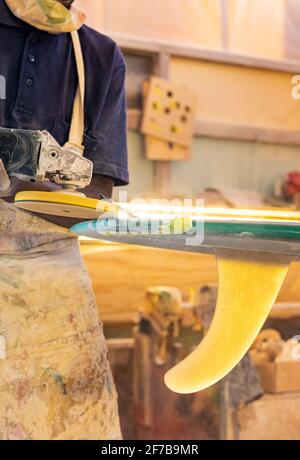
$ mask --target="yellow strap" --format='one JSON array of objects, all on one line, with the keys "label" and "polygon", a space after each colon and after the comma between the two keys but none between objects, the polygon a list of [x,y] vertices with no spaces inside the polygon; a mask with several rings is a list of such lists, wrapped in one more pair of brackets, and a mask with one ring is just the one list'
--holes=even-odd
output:
[{"label": "yellow strap", "polygon": [[78,85],[74,102],[72,118],[68,141],[64,147],[76,149],[83,155],[84,149],[83,141],[84,131],[84,111],[85,89],[85,74],[84,63],[81,45],[79,37],[77,30],[70,33],[71,34],[75,55],[77,69],[78,75]]}]

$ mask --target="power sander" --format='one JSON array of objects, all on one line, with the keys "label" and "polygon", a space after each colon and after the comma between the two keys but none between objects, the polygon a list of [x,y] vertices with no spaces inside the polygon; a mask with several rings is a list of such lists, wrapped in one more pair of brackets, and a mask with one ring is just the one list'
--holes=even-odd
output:
[{"label": "power sander", "polygon": [[47,131],[0,128],[0,197],[6,196],[13,193],[15,179],[35,183],[48,181],[62,187],[58,192],[19,192],[15,198],[15,206],[30,211],[51,215],[87,219],[94,219],[105,213],[115,213],[115,206],[103,197],[98,200],[86,197],[84,193],[77,191],[83,189],[91,183],[93,172],[93,163],[74,148],[70,147],[61,147],[51,134]]}]

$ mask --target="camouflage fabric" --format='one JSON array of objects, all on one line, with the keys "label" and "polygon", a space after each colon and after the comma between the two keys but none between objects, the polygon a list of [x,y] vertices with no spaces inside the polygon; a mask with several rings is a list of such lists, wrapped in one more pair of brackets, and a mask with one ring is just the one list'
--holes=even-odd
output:
[{"label": "camouflage fabric", "polygon": [[55,34],[72,32],[81,28],[86,19],[85,14],[72,6],[70,10],[69,10],[62,4],[56,0],[5,0],[6,4],[14,15],[25,22],[38,29]]},{"label": "camouflage fabric", "polygon": [[82,260],[77,239],[67,230],[20,210],[0,200],[0,430],[0,439],[6,440],[17,439],[35,440],[86,439],[104,440],[121,438],[116,392],[107,358],[107,350],[89,277]]}]

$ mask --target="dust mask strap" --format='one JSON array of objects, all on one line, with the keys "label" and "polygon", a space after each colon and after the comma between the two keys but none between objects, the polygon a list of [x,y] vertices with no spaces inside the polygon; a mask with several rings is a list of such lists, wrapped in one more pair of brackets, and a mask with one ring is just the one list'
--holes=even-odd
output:
[{"label": "dust mask strap", "polygon": [[7,5],[15,16],[26,22],[36,28],[53,34],[64,33],[70,33],[74,49],[78,76],[78,86],[74,102],[72,118],[68,142],[66,146],[83,154],[84,150],[83,142],[84,130],[84,109],[85,87],[85,73],[83,56],[78,31],[85,21],[86,17],[82,12],[73,7],[69,10],[57,0],[5,0]]},{"label": "dust mask strap", "polygon": [[77,31],[72,31],[71,34],[75,55],[75,57],[78,75],[78,85],[74,102],[72,118],[68,141],[65,145],[65,147],[70,148],[74,150],[78,150],[82,155],[84,151],[83,139],[84,137],[84,111],[85,89],[85,74],[84,63],[81,44],[80,41],[79,36]]}]

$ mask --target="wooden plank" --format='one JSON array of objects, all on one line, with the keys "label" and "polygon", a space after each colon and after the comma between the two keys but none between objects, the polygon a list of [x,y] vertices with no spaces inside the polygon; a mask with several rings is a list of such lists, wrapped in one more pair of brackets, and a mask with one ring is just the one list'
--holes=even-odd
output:
[{"label": "wooden plank", "polygon": [[127,112],[127,127],[129,130],[136,131],[140,131],[141,124],[142,120],[142,110],[136,109],[128,109]]},{"label": "wooden plank", "polygon": [[107,345],[109,350],[133,350],[135,345],[134,343],[134,339],[130,338],[122,338],[118,339],[110,339],[106,340]]},{"label": "wooden plank", "polygon": [[152,56],[139,56],[130,53],[126,53],[125,56],[127,66],[126,85],[127,105],[128,109],[142,109],[143,105],[143,81],[148,80],[153,73],[153,68],[154,64]]},{"label": "wooden plank", "polygon": [[[200,137],[207,137],[239,140],[265,143],[272,144],[296,146],[300,146],[300,131],[296,131],[281,129],[270,129],[252,126],[238,125],[231,125],[229,124],[212,122],[204,120],[197,120],[195,126],[194,135]],[[140,110],[130,109],[128,112],[128,129],[135,131],[135,130],[139,131],[141,126],[142,114]]]},{"label": "wooden plank", "polygon": [[300,63],[296,60],[287,59],[277,60],[239,54],[226,51],[219,51],[188,45],[174,44],[174,42],[154,40],[155,39],[140,38],[127,34],[121,34],[113,33],[112,36],[117,42],[122,49],[140,54],[150,54],[155,55],[161,53],[173,56],[199,60],[252,68],[269,70],[273,70],[286,73],[292,73],[296,74],[300,73]]},{"label": "wooden plank", "polygon": [[300,131],[295,131],[283,129],[271,129],[253,126],[238,125],[234,125],[223,123],[212,122],[203,120],[197,120],[195,128],[195,132],[196,136],[212,137],[216,138],[233,139],[275,144],[284,145],[293,145],[297,146],[300,145]]},{"label": "wooden plank", "polygon": [[154,73],[156,75],[163,79],[168,80],[170,75],[170,62],[171,58],[170,54],[166,53],[159,53],[159,54],[155,56]]},{"label": "wooden plank", "polygon": [[298,302],[289,302],[287,303],[279,302],[274,305],[274,306],[270,314],[270,318],[273,319],[280,319],[284,320],[296,318],[300,318],[300,303]]},{"label": "wooden plank", "polygon": [[[154,174],[153,179],[154,191],[161,196],[166,196],[170,193],[171,171],[171,161],[162,161],[160,162],[156,162],[153,164]],[[155,57],[154,74],[158,77],[168,80],[170,72],[170,57],[169,53],[165,52],[159,52]]]},{"label": "wooden plank", "polygon": [[153,163],[154,171],[154,189],[160,196],[164,197],[168,197],[170,189],[171,175],[171,162],[169,161],[157,161]]}]

